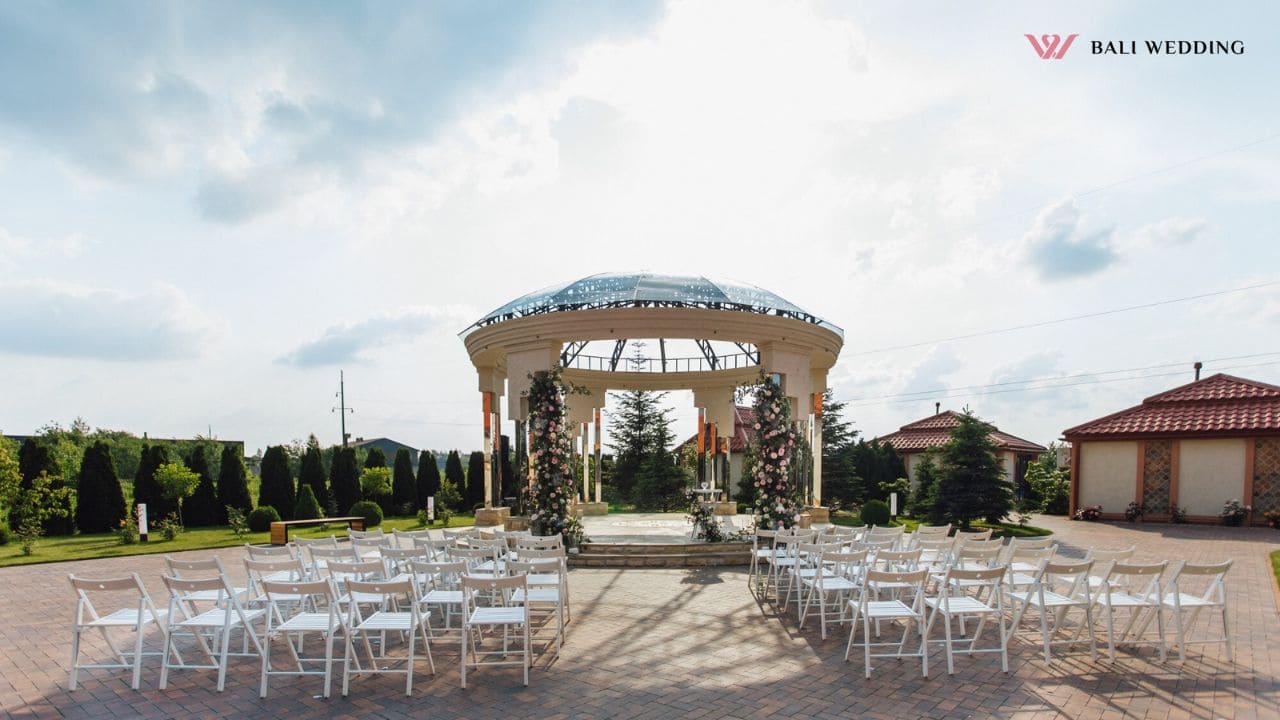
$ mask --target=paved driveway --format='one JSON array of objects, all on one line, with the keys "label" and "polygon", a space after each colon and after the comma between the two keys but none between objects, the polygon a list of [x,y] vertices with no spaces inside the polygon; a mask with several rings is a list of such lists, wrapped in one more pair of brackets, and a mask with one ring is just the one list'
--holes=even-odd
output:
[{"label": "paved driveway", "polygon": [[[167,692],[156,690],[158,671],[153,663],[144,670],[142,691],[130,690],[123,672],[91,671],[75,693],[66,690],[72,598],[65,573],[108,575],[137,569],[159,597],[162,559],[152,556],[0,569],[0,707],[12,717],[145,717],[716,718],[917,718],[1015,717],[1024,718],[1280,718],[1280,639],[1267,553],[1280,547],[1280,531],[1179,526],[1083,524],[1040,517],[1070,549],[1137,543],[1141,557],[1237,561],[1229,579],[1237,649],[1235,665],[1227,662],[1221,646],[1195,647],[1187,664],[1156,662],[1151,651],[1091,662],[1083,651],[1059,656],[1048,666],[1029,642],[1016,641],[1007,676],[991,656],[957,660],[957,675],[947,677],[941,655],[934,656],[939,673],[922,680],[916,663],[891,661],[880,664],[870,681],[863,678],[861,662],[843,662],[843,637],[820,641],[815,627],[797,631],[793,617],[781,620],[749,594],[743,569],[649,570],[572,570],[574,618],[561,659],[551,664],[541,660],[526,690],[513,670],[485,670],[471,676],[472,688],[459,689],[456,651],[442,647],[436,658],[441,674],[423,678],[411,699],[403,696],[401,680],[393,677],[354,680],[351,698],[317,699],[319,683],[312,679],[275,681],[269,700],[258,700],[256,663],[234,660],[225,693],[214,693],[211,672],[174,674]],[[193,552],[192,556],[218,555],[238,569],[241,550]],[[101,644],[90,642],[90,651],[103,658]]]}]

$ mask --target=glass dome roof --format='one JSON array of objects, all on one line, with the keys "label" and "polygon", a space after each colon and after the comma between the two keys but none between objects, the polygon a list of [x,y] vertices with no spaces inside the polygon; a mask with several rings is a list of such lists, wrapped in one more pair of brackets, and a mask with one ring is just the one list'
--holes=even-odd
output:
[{"label": "glass dome roof", "polygon": [[701,276],[676,276],[647,273],[601,273],[564,284],[554,285],[522,296],[494,310],[464,330],[463,335],[479,328],[527,316],[555,312],[607,308],[640,307],[683,307],[747,312],[791,318],[821,326],[843,335],[839,327],[805,311],[770,291],[747,284],[711,279]]}]

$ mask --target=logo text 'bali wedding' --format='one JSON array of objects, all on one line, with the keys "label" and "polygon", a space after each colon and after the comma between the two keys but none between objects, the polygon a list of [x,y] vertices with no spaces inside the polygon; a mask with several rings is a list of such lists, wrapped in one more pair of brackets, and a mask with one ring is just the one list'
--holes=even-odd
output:
[{"label": "logo text 'bali wedding'", "polygon": [[1038,37],[1033,34],[1025,34],[1035,52],[1044,60],[1061,60],[1077,37],[1076,32],[1066,36],[1065,40],[1058,34],[1043,34]]}]

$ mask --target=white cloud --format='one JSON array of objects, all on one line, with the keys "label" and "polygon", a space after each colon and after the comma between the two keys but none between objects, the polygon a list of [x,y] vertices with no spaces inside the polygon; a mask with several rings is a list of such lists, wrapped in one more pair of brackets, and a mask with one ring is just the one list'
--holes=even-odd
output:
[{"label": "white cloud", "polygon": [[476,314],[472,309],[458,306],[441,307],[408,307],[376,317],[329,327],[316,339],[305,343],[280,359],[281,363],[303,367],[309,367],[368,361],[370,351],[397,341],[414,339],[433,331],[443,329],[456,330],[462,323],[474,320]]},{"label": "white cloud", "polygon": [[0,226],[0,268],[11,268],[25,261],[47,259],[74,259],[80,256],[91,243],[81,234],[72,234],[61,237],[36,239],[12,234],[4,228]]},{"label": "white cloud", "polygon": [[1047,207],[1038,214],[1031,228],[1022,238],[1028,254],[1028,261],[1043,280],[1054,280],[1091,275],[1103,271],[1119,258],[1111,245],[1113,229],[1109,228],[1087,232],[1081,230],[1081,212],[1073,199],[1068,198]]},{"label": "white cloud", "polygon": [[1208,229],[1208,222],[1202,218],[1171,217],[1160,221],[1142,226],[1134,234],[1135,242],[1142,245],[1160,248],[1174,246],[1188,245],[1202,238]]},{"label": "white cloud", "polygon": [[0,316],[0,352],[22,355],[126,361],[156,360],[194,357],[200,354],[215,331],[214,324],[195,309],[182,291],[169,285],[157,285],[144,293],[128,293],[106,288],[97,288],[38,280],[27,282],[0,283],[0,306],[6,309]]}]

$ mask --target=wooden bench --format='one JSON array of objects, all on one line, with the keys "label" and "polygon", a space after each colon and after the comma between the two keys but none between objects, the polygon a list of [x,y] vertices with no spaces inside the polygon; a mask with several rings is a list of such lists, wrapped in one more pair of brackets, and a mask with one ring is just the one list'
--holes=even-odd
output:
[{"label": "wooden bench", "polygon": [[288,543],[288,534],[290,527],[312,526],[343,522],[347,522],[349,530],[364,531],[364,516],[344,516],[304,520],[273,521],[270,527],[270,541],[272,545],[284,545]]}]

